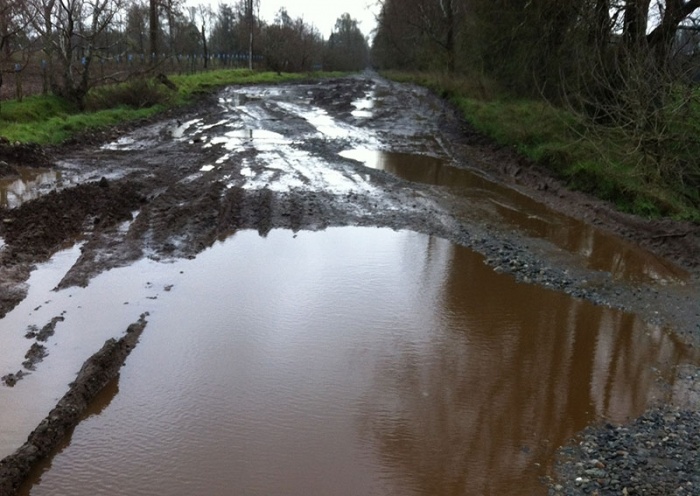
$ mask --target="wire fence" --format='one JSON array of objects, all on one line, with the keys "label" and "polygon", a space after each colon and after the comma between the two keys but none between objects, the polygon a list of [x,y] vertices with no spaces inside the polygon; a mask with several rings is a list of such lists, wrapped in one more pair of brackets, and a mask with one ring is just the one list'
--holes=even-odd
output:
[{"label": "wire fence", "polygon": [[[141,53],[127,53],[93,59],[90,65],[90,79],[92,85],[118,82],[127,80],[136,76],[161,73],[168,74],[189,74],[209,70],[240,68],[247,68],[249,64],[247,53],[222,53],[212,54],[206,58],[200,54],[180,54],[169,56],[162,55],[158,57]],[[0,70],[2,74],[2,84],[0,88],[0,100],[21,100],[25,97],[38,94],[46,94],[50,92],[50,70],[56,78],[61,76],[44,58],[23,63],[9,61],[0,64]],[[253,55],[254,67],[260,66],[263,61],[263,55]],[[82,58],[74,63],[77,69],[86,64],[86,60]]]}]

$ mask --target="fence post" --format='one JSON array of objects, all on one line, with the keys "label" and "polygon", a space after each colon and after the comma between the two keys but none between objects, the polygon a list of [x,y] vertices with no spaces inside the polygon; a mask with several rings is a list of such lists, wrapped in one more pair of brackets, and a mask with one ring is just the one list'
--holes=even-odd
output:
[{"label": "fence post", "polygon": [[17,101],[21,102],[23,97],[22,87],[21,72],[21,65],[19,64],[15,64],[15,68],[16,90],[16,97]]},{"label": "fence post", "polygon": [[48,93],[48,80],[47,61],[44,59],[42,59],[40,64],[42,77],[42,94],[45,95]]}]

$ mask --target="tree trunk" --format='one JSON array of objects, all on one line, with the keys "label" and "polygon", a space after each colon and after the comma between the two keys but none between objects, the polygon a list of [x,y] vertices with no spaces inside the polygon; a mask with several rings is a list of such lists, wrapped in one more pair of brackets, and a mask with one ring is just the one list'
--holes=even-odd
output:
[{"label": "tree trunk", "polygon": [[53,65],[55,50],[51,39],[52,37],[53,27],[51,19],[51,15],[56,1],[52,0],[45,4],[43,13],[44,23],[44,30],[42,42],[42,47],[47,60],[47,66],[46,70],[48,74],[48,82],[53,91],[56,84]]},{"label": "tree trunk", "polygon": [[589,40],[589,44],[595,47],[601,55],[607,48],[609,43],[611,26],[610,9],[610,4],[609,0],[597,0],[595,7],[595,17],[594,24],[591,30]]},{"label": "tree trunk", "polygon": [[629,47],[638,47],[641,42],[645,39],[649,12],[650,0],[628,0],[625,8],[623,24],[623,36]]},{"label": "tree trunk", "polygon": [[254,32],[254,25],[253,4],[253,0],[247,0],[246,3],[247,12],[249,28],[249,70],[253,70],[253,54]]},{"label": "tree trunk", "polygon": [[201,29],[201,34],[203,46],[204,69],[206,70],[208,67],[208,60],[209,58],[207,45],[207,41],[205,29],[205,25],[203,22]]},{"label": "tree trunk", "polygon": [[157,52],[158,54],[158,18],[157,5],[156,0],[149,0],[149,45],[150,51],[154,60],[158,57]]},{"label": "tree trunk", "polygon": [[453,0],[445,0],[445,13],[447,24],[447,28],[445,45],[445,49],[447,53],[447,64],[448,72],[452,75],[455,71],[455,20]]},{"label": "tree trunk", "polygon": [[666,3],[666,9],[661,22],[646,38],[649,45],[653,50],[659,66],[668,62],[668,60],[679,25],[698,8],[700,8],[700,0],[691,0],[684,2],[681,0],[668,0]]}]

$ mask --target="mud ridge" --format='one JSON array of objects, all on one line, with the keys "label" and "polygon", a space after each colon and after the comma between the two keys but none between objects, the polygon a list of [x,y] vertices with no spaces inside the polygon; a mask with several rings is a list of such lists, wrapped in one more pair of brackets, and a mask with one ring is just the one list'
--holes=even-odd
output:
[{"label": "mud ridge", "polygon": [[143,185],[133,181],[112,182],[104,180],[81,184],[66,190],[54,191],[14,209],[0,209],[0,235],[4,238],[5,246],[0,255],[0,290],[0,319],[26,297],[26,287],[22,285],[28,278],[34,264],[45,261],[68,242],[74,242],[87,233],[101,232],[121,222],[132,219],[132,212],[140,208],[147,201],[141,193]]},{"label": "mud ridge", "polygon": [[146,313],[141,315],[140,319],[128,327],[124,336],[118,340],[112,339],[107,340],[101,349],[93,355],[84,363],[70,389],[59,401],[56,406],[29,436],[27,442],[14,453],[0,461],[0,496],[13,496],[36,464],[51,453],[63,438],[68,435],[77,424],[93,399],[118,373],[124,362],[136,344],[147,323]]}]

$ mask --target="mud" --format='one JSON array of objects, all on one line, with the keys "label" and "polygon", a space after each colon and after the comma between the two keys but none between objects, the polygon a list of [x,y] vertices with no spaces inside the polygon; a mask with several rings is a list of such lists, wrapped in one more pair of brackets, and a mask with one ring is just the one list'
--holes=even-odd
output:
[{"label": "mud", "polygon": [[0,170],[4,175],[10,175],[17,172],[14,168],[18,166],[33,167],[45,167],[51,165],[52,162],[49,154],[41,147],[36,144],[14,143],[3,137],[0,137],[0,160],[2,163]]},{"label": "mud", "polygon": [[[670,326],[690,345],[700,345],[700,317],[697,305],[700,270],[700,226],[667,220],[648,221],[617,212],[608,204],[569,190],[545,171],[475,132],[453,109],[421,88],[393,83],[372,74],[316,83],[272,87],[230,88],[206,98],[193,107],[113,131],[98,133],[50,150],[53,166],[66,179],[50,192],[13,208],[0,208],[0,317],[16,306],[26,296],[26,282],[34,266],[66,246],[82,242],[81,255],[57,287],[86,286],[96,275],[146,257],[158,260],[194,257],[212,244],[244,229],[255,229],[263,236],[273,229],[318,230],[333,226],[372,226],[406,229],[447,239],[482,253],[488,265],[525,283],[537,284],[603,305],[635,312],[648,322]],[[660,282],[617,278],[609,271],[586,266],[576,254],[547,239],[502,222],[492,207],[477,199],[466,199],[438,185],[414,182],[338,154],[360,147],[445,159],[454,167],[467,169],[492,182],[512,188],[532,199],[612,236],[618,236],[678,265],[681,278]],[[10,173],[18,166],[47,166],[47,151],[2,142],[0,156]],[[3,376],[6,385],[16,384],[26,370]],[[42,355],[38,336],[29,331],[37,342],[34,361]],[[355,105],[372,94],[374,105]]]},{"label": "mud", "polygon": [[13,454],[0,461],[0,494],[7,496],[15,494],[20,484],[24,481],[32,467],[52,451],[76,425],[94,397],[116,376],[127,357],[136,344],[146,325],[146,315],[142,315],[139,321],[129,326],[124,336],[118,340],[112,339],[108,340],[101,349],[86,361],[68,391],[59,401],[56,406],[30,435],[26,443]]},{"label": "mud", "polygon": [[0,378],[1,382],[10,387],[14,387],[17,382],[35,370],[36,364],[42,361],[49,354],[44,344],[55,332],[56,323],[64,321],[64,316],[56,316],[49,322],[40,329],[34,325],[30,325],[25,336],[28,339],[35,339],[35,343],[32,343],[24,358],[27,359],[22,363],[23,369],[15,373],[8,374]]},{"label": "mud", "polygon": [[53,335],[55,331],[55,327],[58,322],[64,321],[64,316],[57,316],[53,318],[52,317],[51,321],[41,328],[41,330],[35,327],[30,327],[25,337],[28,339],[35,339],[43,342]]}]

